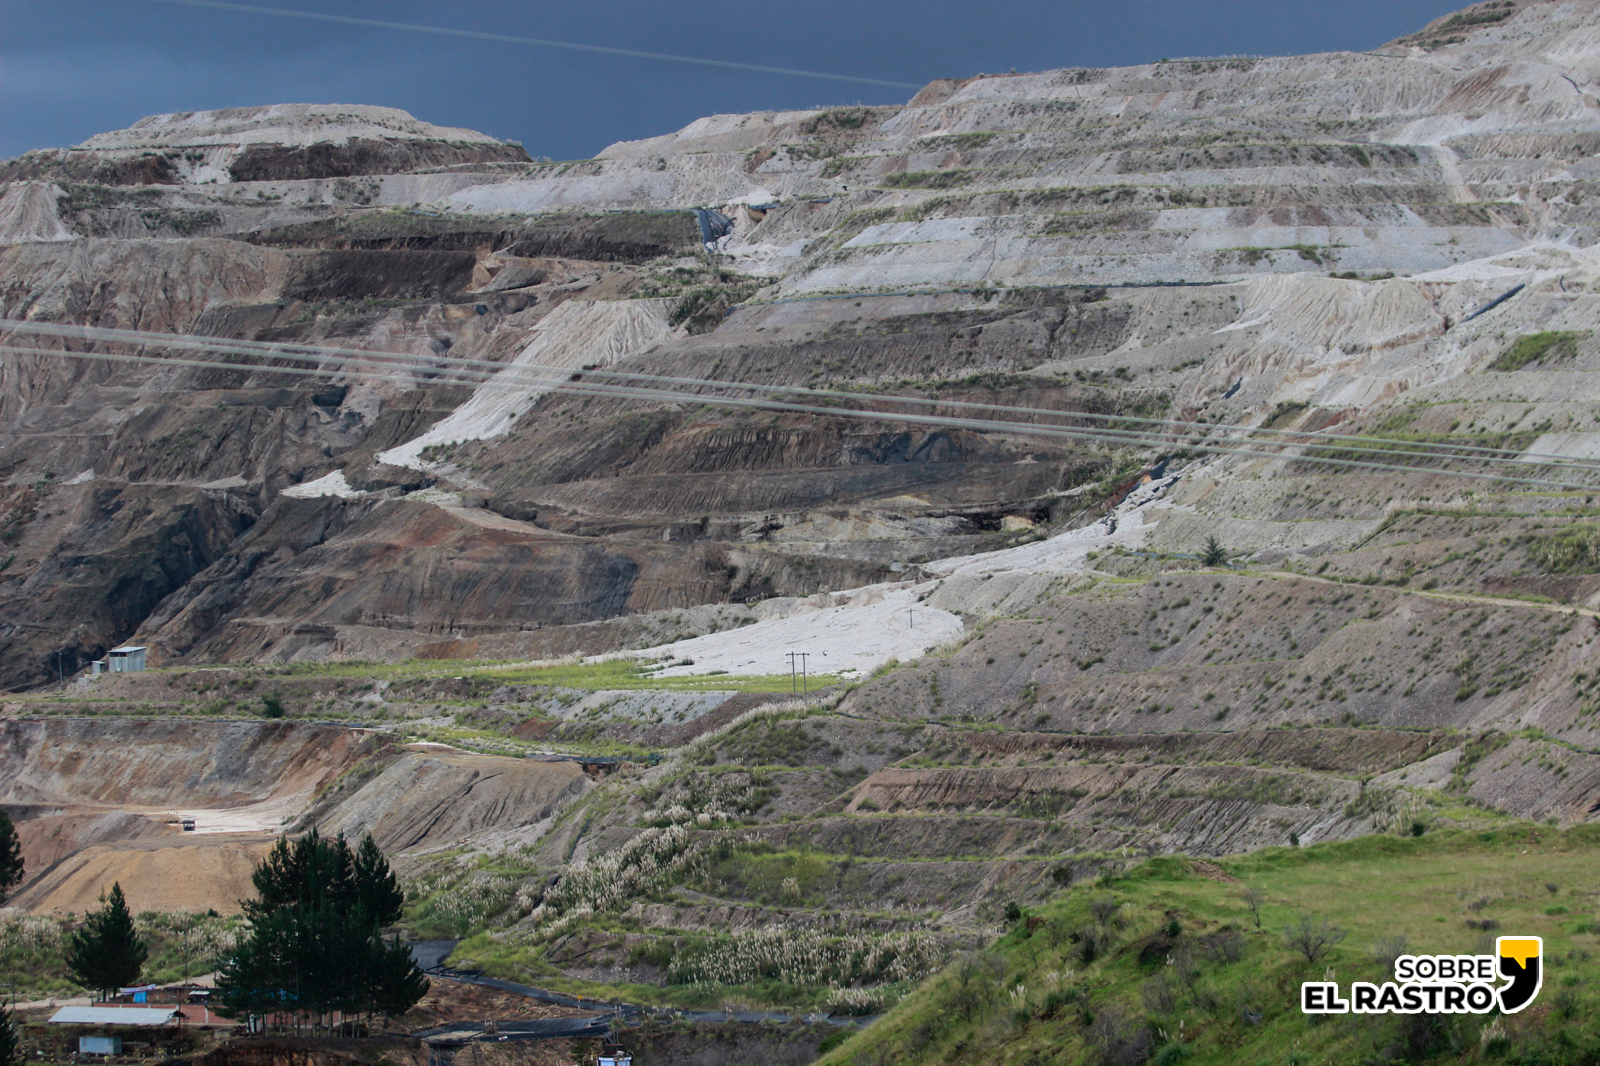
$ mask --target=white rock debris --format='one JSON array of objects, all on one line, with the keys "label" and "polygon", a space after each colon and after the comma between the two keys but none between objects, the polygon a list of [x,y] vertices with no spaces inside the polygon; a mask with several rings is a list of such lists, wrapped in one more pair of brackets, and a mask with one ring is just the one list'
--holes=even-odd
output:
[{"label": "white rock debris", "polygon": [[[769,601],[760,605],[757,612],[783,613],[734,630],[701,636],[640,651],[637,657],[682,663],[659,670],[659,676],[690,676],[720,673],[744,677],[789,673],[789,653],[805,652],[811,674],[854,676],[870,672],[892,660],[910,661],[960,638],[966,627],[961,614],[982,615],[980,585],[997,574],[1055,576],[1087,572],[1090,552],[1138,548],[1149,529],[1144,520],[1145,509],[1179,478],[1170,476],[1137,486],[1113,514],[1091,525],[1036,542],[998,551],[941,559],[921,567],[939,578],[912,585],[880,584],[798,600]],[[954,611],[925,602],[937,594],[940,602],[968,599],[973,610]]]}]

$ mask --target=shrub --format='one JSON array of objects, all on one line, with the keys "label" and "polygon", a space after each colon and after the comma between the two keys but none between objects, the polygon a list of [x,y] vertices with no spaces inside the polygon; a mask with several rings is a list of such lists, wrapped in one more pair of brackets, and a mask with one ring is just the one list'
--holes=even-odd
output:
[{"label": "shrub", "polygon": [[884,989],[878,988],[835,988],[828,995],[826,1005],[831,1013],[859,1016],[881,1013],[889,1004],[889,998]]},{"label": "shrub", "polygon": [[1086,965],[1092,963],[1110,947],[1113,938],[1110,933],[1102,927],[1091,925],[1083,927],[1070,937],[1078,945],[1077,953],[1081,962]]},{"label": "shrub", "polygon": [[1233,929],[1224,929],[1206,936],[1202,941],[1202,948],[1208,959],[1219,964],[1238,962],[1241,959],[1247,946],[1245,935]]},{"label": "shrub", "polygon": [[1125,1014],[1114,1006],[1106,1005],[1097,1012],[1085,1035],[1086,1041],[1094,1051],[1101,1066],[1139,1066],[1150,1058],[1151,1033],[1148,1025]]},{"label": "shrub", "polygon": [[414,921],[431,935],[461,938],[488,925],[491,918],[507,909],[517,890],[517,877],[479,870],[471,872],[429,898],[417,910]]},{"label": "shrub", "polygon": [[1310,914],[1302,914],[1298,922],[1286,932],[1286,941],[1291,948],[1304,956],[1313,965],[1328,955],[1347,935],[1345,930],[1332,924],[1325,918],[1318,918]]},{"label": "shrub", "polygon": [[840,1029],[825,1036],[818,1047],[818,1054],[825,1054],[840,1047],[854,1035],[853,1029]]},{"label": "shrub", "polygon": [[772,980],[803,987],[843,986],[861,984],[886,984],[919,980],[942,965],[948,952],[944,942],[926,933],[901,933],[832,937],[816,931],[772,927],[721,938],[676,953],[668,968],[668,982],[713,987]]},{"label": "shrub", "polygon": [[[529,913],[529,925],[540,934],[549,935],[562,930],[579,919],[632,900],[679,878],[695,856],[690,846],[690,831],[681,824],[663,828],[647,828],[619,847],[596,858],[570,866]],[[519,894],[519,905],[526,898]]]},{"label": "shrub", "polygon": [[1589,573],[1600,569],[1600,526],[1592,523],[1572,524],[1552,535],[1539,538],[1529,548],[1529,556],[1543,570],[1554,573],[1567,572]]},{"label": "shrub", "polygon": [[1375,961],[1377,961],[1386,974],[1392,974],[1395,964],[1399,957],[1408,953],[1408,938],[1401,933],[1377,940],[1371,947],[1371,953]]},{"label": "shrub", "polygon": [[1151,1060],[1154,1066],[1175,1066],[1185,1060],[1189,1054],[1187,1046],[1177,1041],[1169,1041],[1157,1049]]},{"label": "shrub", "polygon": [[1246,887],[1241,894],[1241,899],[1249,911],[1256,928],[1261,929],[1261,907],[1266,899],[1265,892],[1257,887]]},{"label": "shrub", "polygon": [[1177,1006],[1179,990],[1176,984],[1165,974],[1159,974],[1143,982],[1140,992],[1141,1001],[1146,1009],[1157,1014],[1170,1014]]},{"label": "shrub", "polygon": [[1115,924],[1120,913],[1121,905],[1118,901],[1110,898],[1100,898],[1091,902],[1089,910],[1096,923],[1102,926],[1109,926]]}]

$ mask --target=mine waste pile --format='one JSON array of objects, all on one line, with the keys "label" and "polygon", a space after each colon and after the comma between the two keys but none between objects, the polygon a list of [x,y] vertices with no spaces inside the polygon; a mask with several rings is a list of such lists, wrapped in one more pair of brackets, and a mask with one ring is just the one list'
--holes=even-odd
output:
[{"label": "mine waste pile", "polygon": [[[1600,2],[1489,0],[1365,53],[1207,59],[935,81],[903,105],[717,116],[568,163],[382,107],[287,104],[167,116],[0,164],[0,797],[27,868],[0,914],[0,966],[23,1002],[78,995],[61,962],[71,931],[114,881],[151,939],[150,982],[212,972],[243,939],[254,871],[282,834],[373,839],[402,881],[404,938],[432,943],[433,991],[395,1026],[413,1032],[603,1014],[661,1061],[796,1063],[1598,1061],[1600,884]],[[1539,997],[1515,1016],[1305,1016],[1299,982],[1384,980],[1397,955],[1492,954],[1496,935],[1543,938]],[[526,1039],[489,1050],[532,1064],[545,1045]],[[729,1009],[767,1022],[706,1024]]]}]

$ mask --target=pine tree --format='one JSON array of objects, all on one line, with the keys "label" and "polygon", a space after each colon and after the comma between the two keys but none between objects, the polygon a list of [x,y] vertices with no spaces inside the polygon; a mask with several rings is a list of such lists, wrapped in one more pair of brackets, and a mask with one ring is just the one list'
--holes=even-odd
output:
[{"label": "pine tree", "polygon": [[[0,902],[4,902],[8,896],[10,889],[20,883],[24,875],[24,863],[19,839],[11,820],[4,810],[0,810]],[[0,1066],[3,1066],[4,1060],[0,1060]]]},{"label": "pine tree", "polygon": [[374,923],[381,928],[394,924],[402,916],[405,894],[370,833],[365,835],[354,857],[353,870],[355,899]]},{"label": "pine tree", "polygon": [[251,877],[258,897],[243,904],[251,930],[218,972],[218,1002],[231,1014],[263,1014],[285,1012],[314,1017],[338,1011],[348,1017],[365,1012],[405,1013],[427,992],[428,981],[398,938],[385,944],[379,930],[400,919],[405,894],[370,833],[353,853],[342,836],[327,839],[314,831],[294,842],[281,837]]},{"label": "pine tree", "polygon": [[114,883],[110,896],[101,898],[104,905],[99,911],[86,914],[84,924],[73,933],[66,957],[67,966],[75,982],[86,988],[102,993],[137,982],[148,954],[147,945],[137,931],[119,883]]},{"label": "pine tree", "polygon": [[20,1035],[15,1024],[14,1015],[5,1009],[0,1009],[0,1066],[19,1066],[23,1061],[23,1051]]},{"label": "pine tree", "polygon": [[387,942],[377,939],[371,970],[373,981],[371,1008],[389,1017],[397,1017],[406,1013],[422,999],[428,990],[429,982],[411,956],[409,947],[395,937]]},{"label": "pine tree", "polygon": [[326,900],[345,908],[354,900],[353,857],[342,836],[330,841],[314,830],[290,845],[286,837],[280,837],[267,858],[251,876],[259,898],[244,904],[245,913],[252,918],[291,906],[310,906]]}]

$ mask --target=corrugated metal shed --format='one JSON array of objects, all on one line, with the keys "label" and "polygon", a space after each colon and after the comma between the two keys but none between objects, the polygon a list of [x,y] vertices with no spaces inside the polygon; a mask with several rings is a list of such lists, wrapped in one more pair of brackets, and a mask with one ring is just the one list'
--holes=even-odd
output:
[{"label": "corrugated metal shed", "polygon": [[111,672],[138,672],[146,669],[146,657],[147,647],[127,645],[111,649],[107,654],[107,660]]},{"label": "corrugated metal shed", "polygon": [[66,1024],[121,1025],[138,1026],[160,1026],[173,1024],[174,1008],[104,1007],[63,1007],[49,1019],[51,1023]]}]

